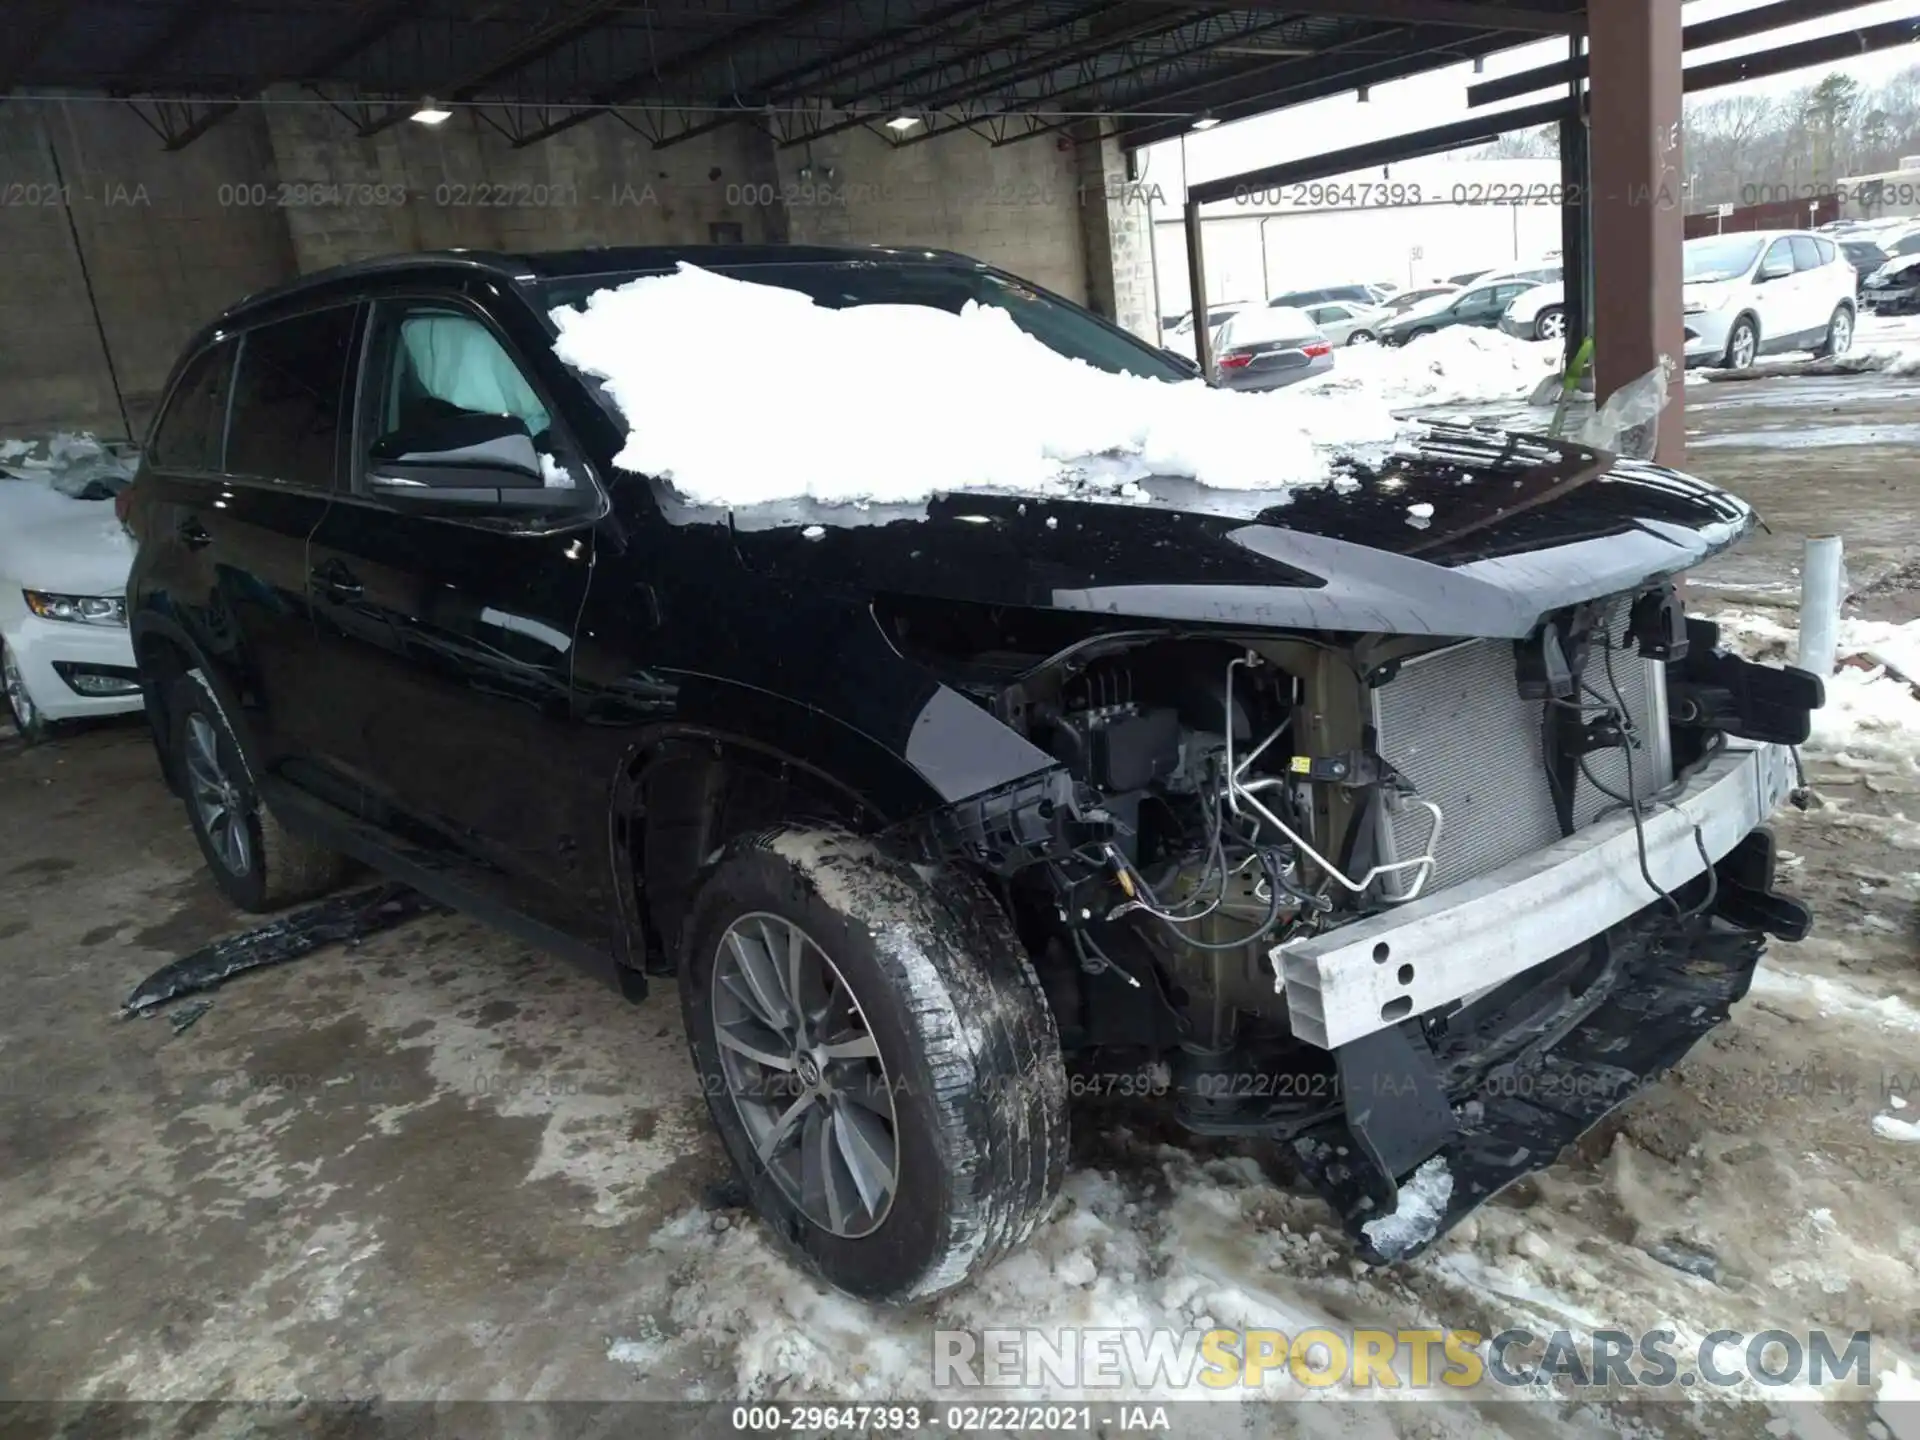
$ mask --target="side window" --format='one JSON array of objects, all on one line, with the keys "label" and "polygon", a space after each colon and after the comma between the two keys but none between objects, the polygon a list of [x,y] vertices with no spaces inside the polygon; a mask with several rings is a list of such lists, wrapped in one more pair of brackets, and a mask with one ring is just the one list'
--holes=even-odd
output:
[{"label": "side window", "polygon": [[1775,241],[1768,247],[1757,273],[1757,278],[1762,279],[1774,278],[1791,273],[1794,267],[1790,242],[1784,237]]},{"label": "side window", "polygon": [[303,488],[326,490],[334,487],[344,417],[348,408],[347,380],[358,311],[356,306],[343,306],[262,326],[242,336],[225,467],[229,473],[260,477]]},{"label": "side window", "polygon": [[1815,243],[1821,264],[1831,264],[1835,262],[1836,256],[1836,248],[1832,241],[1823,238],[1815,238]]},{"label": "side window", "polygon": [[457,310],[435,308],[403,311],[383,347],[387,367],[382,382],[376,437],[433,433],[448,421],[472,414],[521,420],[537,445],[547,449],[552,419],[530,382],[490,329],[476,317]]},{"label": "side window", "polygon": [[1308,312],[1311,319],[1317,324],[1333,323],[1348,319],[1348,313],[1343,307],[1336,305],[1324,305],[1313,308]]},{"label": "side window", "polygon": [[149,457],[154,464],[170,469],[197,471],[220,471],[236,342],[225,341],[200,353],[187,366],[148,444]]},{"label": "side window", "polygon": [[1816,269],[1823,263],[1817,246],[1811,237],[1795,236],[1789,241],[1797,270],[1806,271]]}]

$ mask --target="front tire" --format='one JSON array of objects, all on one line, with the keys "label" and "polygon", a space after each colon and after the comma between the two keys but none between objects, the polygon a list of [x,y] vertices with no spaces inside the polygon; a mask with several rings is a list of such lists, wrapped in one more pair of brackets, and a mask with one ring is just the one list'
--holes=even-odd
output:
[{"label": "front tire", "polygon": [[263,804],[225,714],[197,669],[178,678],[170,694],[168,737],[190,824],[215,883],[234,905],[249,912],[270,912],[323,894],[337,886],[349,870],[346,858],[288,833]]},{"label": "front tire", "polygon": [[1543,309],[1536,319],[1534,328],[1537,341],[1564,339],[1566,325],[1564,309],[1560,307],[1548,307]]},{"label": "front tire", "polygon": [[1354,332],[1350,335],[1346,343],[1350,346],[1357,345],[1370,345],[1377,342],[1377,337],[1369,330],[1362,329]]},{"label": "front tire", "polygon": [[24,744],[36,745],[48,738],[50,723],[40,711],[26,687],[24,677],[11,650],[0,639],[0,695],[4,696],[7,713]]},{"label": "front tire", "polygon": [[842,832],[781,828],[733,841],[708,871],[685,928],[679,975],[688,1043],[714,1123],[758,1213],[788,1252],[834,1286],[865,1300],[896,1303],[922,1299],[964,1284],[1028,1237],[1062,1183],[1067,1150],[1066,1083],[1054,1024],[1033,969],[1004,914],[977,879],[954,871],[918,869],[866,840]]},{"label": "front tire", "polygon": [[1742,370],[1751,367],[1757,355],[1758,334],[1754,321],[1750,317],[1740,316],[1729,336],[1725,358],[1727,369]]}]

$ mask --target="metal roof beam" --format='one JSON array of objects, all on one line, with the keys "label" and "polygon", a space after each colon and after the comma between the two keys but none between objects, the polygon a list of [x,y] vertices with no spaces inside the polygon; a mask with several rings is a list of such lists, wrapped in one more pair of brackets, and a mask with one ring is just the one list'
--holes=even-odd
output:
[{"label": "metal roof beam", "polygon": [[[1780,0],[1757,8],[1685,26],[1682,32],[1682,50],[1691,50],[1771,32],[1777,28],[1859,8],[1874,0]],[[1468,106],[1480,106],[1571,83],[1586,76],[1588,69],[1585,56],[1563,60],[1470,86],[1467,92]]]},{"label": "metal roof beam", "polygon": [[1514,8],[1482,3],[1461,3],[1457,0],[1233,0],[1230,8],[1285,12],[1294,15],[1310,15],[1442,26],[1487,31],[1509,31],[1545,35],[1586,34],[1588,20],[1585,8],[1567,11]]}]

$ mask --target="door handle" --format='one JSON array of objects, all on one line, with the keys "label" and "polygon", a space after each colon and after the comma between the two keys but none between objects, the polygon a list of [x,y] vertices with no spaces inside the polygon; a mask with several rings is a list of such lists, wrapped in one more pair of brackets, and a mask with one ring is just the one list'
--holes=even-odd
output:
[{"label": "door handle", "polygon": [[362,596],[364,588],[350,570],[335,559],[310,571],[310,581],[318,593],[332,600],[341,601],[356,600]]},{"label": "door handle", "polygon": [[201,549],[212,543],[214,536],[195,518],[190,517],[181,521],[176,528],[176,533],[181,543],[187,548],[193,550]]}]

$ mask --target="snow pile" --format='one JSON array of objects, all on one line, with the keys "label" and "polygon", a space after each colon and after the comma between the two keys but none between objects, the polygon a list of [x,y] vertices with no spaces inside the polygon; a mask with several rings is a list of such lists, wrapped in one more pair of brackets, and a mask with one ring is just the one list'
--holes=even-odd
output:
[{"label": "snow pile", "polygon": [[1301,383],[1294,390],[1304,396],[1339,394],[1374,396],[1393,409],[1475,402],[1528,400],[1544,378],[1556,372],[1564,354],[1558,342],[1523,341],[1499,331],[1456,325],[1413,340],[1402,346],[1345,346],[1339,350],[1333,372]]},{"label": "snow pile", "polygon": [[[1826,683],[1826,704],[1815,713],[1807,750],[1833,757],[1888,762],[1920,768],[1920,636],[1920,620],[1900,624],[1843,618],[1839,634],[1840,665]],[[1724,645],[1751,658],[1792,664],[1797,644],[1797,628],[1770,617],[1746,612],[1729,612],[1716,617]]]},{"label": "snow pile", "polygon": [[1364,1223],[1362,1231],[1382,1257],[1391,1261],[1432,1237],[1444,1215],[1453,1190],[1453,1179],[1443,1157],[1435,1156],[1421,1165],[1399,1191],[1395,1213]]},{"label": "snow pile", "polygon": [[819,503],[917,503],[939,492],[990,490],[1034,495],[1129,494],[1146,474],[1192,477],[1220,490],[1271,491],[1327,484],[1337,450],[1393,442],[1403,428],[1377,396],[1360,394],[1232,393],[1196,381],[1165,382],[1111,374],[1063,357],[1021,331],[1003,310],[969,304],[959,315],[911,304],[824,308],[800,292],[738,280],[683,265],[676,274],[641,279],[593,294],[582,308],[556,308],[556,355],[581,372],[599,378],[629,427],[619,466],[666,479],[693,504],[746,506],[807,497]]}]

